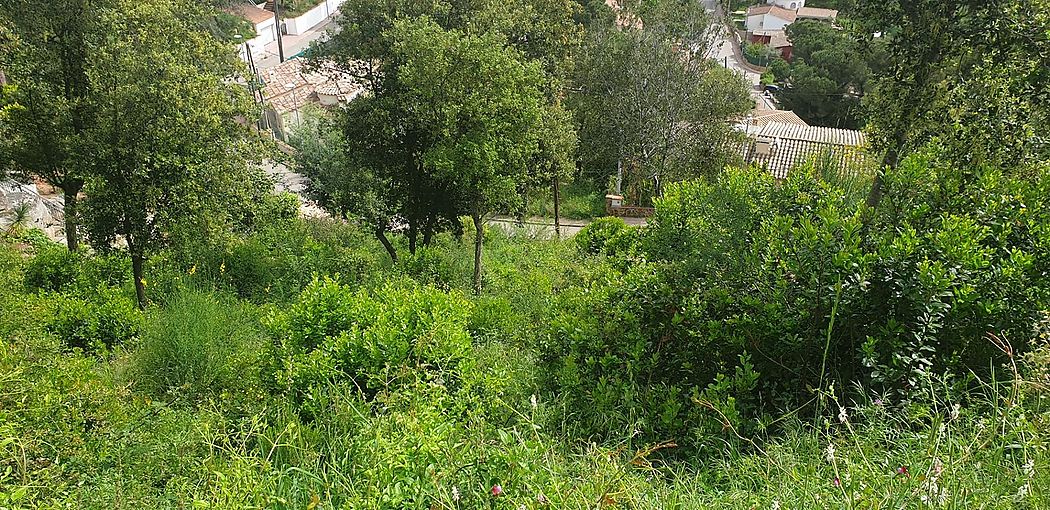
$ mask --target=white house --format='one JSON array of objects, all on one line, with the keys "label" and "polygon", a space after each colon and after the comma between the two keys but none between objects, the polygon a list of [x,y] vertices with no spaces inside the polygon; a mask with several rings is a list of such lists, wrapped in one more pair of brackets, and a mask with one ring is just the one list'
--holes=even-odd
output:
[{"label": "white house", "polygon": [[749,8],[747,12],[746,27],[749,32],[782,30],[796,20],[797,15],[796,11],[783,8],[776,5],[766,5]]},{"label": "white house", "polygon": [[767,0],[765,3],[778,6],[785,9],[796,10],[805,7],[805,0]]},{"label": "white house", "polygon": [[244,4],[237,4],[231,7],[230,12],[247,20],[254,26],[257,36],[247,41],[252,53],[262,53],[265,45],[276,40],[277,35],[276,22],[274,13],[252,5]]}]

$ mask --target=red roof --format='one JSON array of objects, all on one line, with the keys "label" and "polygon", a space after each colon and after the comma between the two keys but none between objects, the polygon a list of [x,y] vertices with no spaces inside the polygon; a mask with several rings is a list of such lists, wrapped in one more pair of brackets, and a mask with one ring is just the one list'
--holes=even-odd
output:
[{"label": "red roof", "polygon": [[247,20],[256,25],[274,19],[274,13],[251,5],[243,4],[237,4],[230,7],[230,12]]},{"label": "red roof", "polygon": [[797,12],[774,5],[751,6],[747,12],[747,17],[769,14],[789,22],[795,22]]}]

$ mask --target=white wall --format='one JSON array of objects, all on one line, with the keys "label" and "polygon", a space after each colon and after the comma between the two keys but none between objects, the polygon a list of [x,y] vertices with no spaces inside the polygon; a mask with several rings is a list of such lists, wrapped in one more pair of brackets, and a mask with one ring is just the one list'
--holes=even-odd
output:
[{"label": "white wall", "polygon": [[787,26],[791,24],[791,22],[769,14],[759,15],[749,16],[746,21],[746,27],[748,31],[765,30],[782,30]]},{"label": "white wall", "polygon": [[326,0],[297,18],[289,18],[282,20],[286,25],[288,34],[293,35],[299,35],[309,30],[318,25],[331,15],[336,13],[339,6],[346,0]]},{"label": "white wall", "polygon": [[747,17],[746,24],[747,31],[766,30],[782,30],[787,26],[791,24],[791,22],[769,14],[765,14],[761,15],[756,15]]}]

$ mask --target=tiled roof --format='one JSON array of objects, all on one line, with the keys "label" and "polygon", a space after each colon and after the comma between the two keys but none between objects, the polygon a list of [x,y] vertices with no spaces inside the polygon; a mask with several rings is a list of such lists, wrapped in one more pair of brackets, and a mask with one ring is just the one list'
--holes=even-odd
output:
[{"label": "tiled roof", "polygon": [[788,110],[755,110],[751,115],[751,120],[752,124],[763,126],[770,123],[774,122],[797,125],[808,126],[805,122],[792,111]]},{"label": "tiled roof", "polygon": [[347,100],[359,94],[362,89],[351,77],[332,68],[326,68],[315,73],[304,69],[302,59],[294,58],[262,72],[262,77],[265,84],[263,94],[267,102],[279,113],[288,112],[301,107],[306,103],[319,101],[317,94],[319,90],[328,95],[338,96],[342,100]]},{"label": "tiled roof", "polygon": [[777,31],[776,33],[772,34],[768,46],[779,49],[780,48],[788,47],[792,46],[792,45],[787,36],[783,31]]},{"label": "tiled roof", "polygon": [[769,14],[789,22],[795,21],[797,12],[774,5],[751,6],[746,13],[748,17],[760,15]]},{"label": "tiled roof", "polygon": [[804,7],[797,10],[797,18],[827,20],[832,20],[837,18],[838,11],[832,9],[818,8]]},{"label": "tiled roof", "polygon": [[274,13],[248,4],[237,4],[230,7],[230,13],[241,17],[256,25],[270,20],[274,20]]},{"label": "tiled roof", "polygon": [[865,136],[859,131],[775,122],[770,122],[766,125],[748,129],[749,140],[743,148],[745,160],[749,163],[764,167],[770,171],[776,179],[784,179],[793,168],[811,158],[825,156],[832,158],[846,169],[854,168],[867,164],[869,160],[865,151]]}]

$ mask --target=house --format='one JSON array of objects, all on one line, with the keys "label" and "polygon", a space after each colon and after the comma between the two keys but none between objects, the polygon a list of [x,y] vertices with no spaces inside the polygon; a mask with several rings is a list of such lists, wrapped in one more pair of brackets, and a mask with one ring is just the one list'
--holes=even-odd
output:
[{"label": "house", "polygon": [[797,10],[796,15],[799,20],[805,19],[832,22],[837,19],[838,11],[831,9],[802,7]]},{"label": "house", "polygon": [[778,6],[785,9],[796,10],[805,7],[805,0],[767,0],[766,3]]},{"label": "house", "polygon": [[276,22],[274,13],[249,4],[235,4],[229,8],[229,13],[240,17],[246,20],[254,26],[257,36],[247,41],[248,46],[253,54],[263,53],[265,45],[276,40],[277,34]]},{"label": "house", "polygon": [[742,150],[745,162],[766,168],[778,180],[786,179],[790,171],[809,160],[816,158],[830,158],[832,162],[847,170],[858,171],[872,163],[866,152],[866,138],[861,131],[813,126],[802,124],[774,121],[751,125],[744,128],[749,138]]},{"label": "house", "polygon": [[793,46],[788,39],[786,33],[782,30],[755,30],[748,35],[751,42],[765,45],[777,51],[784,60],[791,61]]},{"label": "house", "polygon": [[745,23],[747,31],[752,32],[762,30],[768,31],[781,30],[795,21],[797,16],[796,11],[787,9],[774,5],[765,5],[761,6],[755,6],[748,9]]}]

